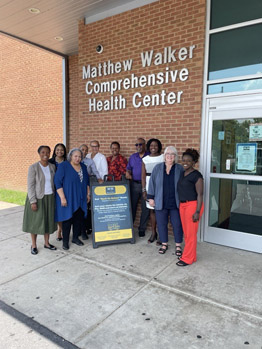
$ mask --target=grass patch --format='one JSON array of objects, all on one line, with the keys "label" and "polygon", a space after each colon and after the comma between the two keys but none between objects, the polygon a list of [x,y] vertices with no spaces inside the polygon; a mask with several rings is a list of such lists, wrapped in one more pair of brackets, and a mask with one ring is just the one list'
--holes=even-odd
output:
[{"label": "grass patch", "polygon": [[24,205],[27,193],[19,191],[9,190],[0,188],[0,201],[2,201],[12,203],[19,205]]}]

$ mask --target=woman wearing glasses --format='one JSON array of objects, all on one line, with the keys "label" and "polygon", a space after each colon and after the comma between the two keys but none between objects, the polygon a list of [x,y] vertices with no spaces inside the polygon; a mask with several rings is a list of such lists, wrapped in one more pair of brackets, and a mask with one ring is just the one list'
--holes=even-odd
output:
[{"label": "woman wearing glasses", "polygon": [[183,232],[179,212],[179,199],[177,189],[177,184],[184,170],[182,166],[176,163],[178,159],[178,156],[176,148],[172,146],[168,146],[164,152],[164,162],[156,165],[153,170],[150,179],[147,197],[149,201],[149,204],[155,208],[156,219],[159,233],[159,238],[162,244],[159,250],[159,254],[164,254],[168,248],[168,221],[169,215],[173,229],[176,246],[176,254],[179,258],[182,254],[181,244],[183,239]]}]

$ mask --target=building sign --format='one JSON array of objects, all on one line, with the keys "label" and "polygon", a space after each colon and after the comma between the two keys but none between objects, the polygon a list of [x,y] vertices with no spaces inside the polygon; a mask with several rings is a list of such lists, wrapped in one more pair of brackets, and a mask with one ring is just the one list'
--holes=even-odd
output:
[{"label": "building sign", "polygon": [[125,181],[117,181],[105,182],[101,184],[97,183],[91,185],[92,220],[93,246],[95,249],[99,245],[121,242],[129,242],[134,243],[133,228],[129,188],[129,184],[127,180]]},{"label": "building sign", "polygon": [[237,143],[236,146],[236,172],[247,173],[256,173],[257,155],[257,144],[255,143]]},{"label": "building sign", "polygon": [[[158,72],[140,76],[133,73],[127,77],[119,79],[110,80],[107,78],[114,74],[118,74],[122,72],[132,73],[133,58],[114,63],[109,60],[105,62],[100,63],[96,66],[87,65],[82,67],[82,79],[87,81],[85,85],[85,91],[88,96],[97,95],[93,98],[89,98],[89,112],[118,110],[127,108],[127,100],[122,95],[116,93],[119,91],[163,85],[172,83],[188,81],[189,73],[188,69],[184,67],[180,69],[171,69],[167,66]],[[193,58],[195,45],[178,49],[174,49],[170,46],[164,48],[162,52],[155,53],[153,50],[140,53],[140,60],[141,68],[173,63],[180,61],[185,61]],[[167,91],[163,88],[160,93],[144,94],[137,92],[133,93],[132,98],[132,105],[134,108],[171,105],[176,103],[180,105],[182,98],[183,90],[177,91]],[[98,99],[98,96],[103,93],[110,93],[110,99]],[[94,83],[93,79],[103,77],[108,80]]]}]

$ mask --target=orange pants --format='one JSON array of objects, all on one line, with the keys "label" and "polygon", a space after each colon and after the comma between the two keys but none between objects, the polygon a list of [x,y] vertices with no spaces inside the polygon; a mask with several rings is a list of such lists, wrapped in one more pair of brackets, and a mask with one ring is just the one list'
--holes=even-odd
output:
[{"label": "orange pants", "polygon": [[[188,264],[191,264],[197,260],[197,234],[199,222],[200,221],[194,222],[192,217],[195,212],[197,208],[197,201],[189,201],[184,203],[180,203],[179,212],[180,210],[180,216],[182,224],[184,235],[185,247],[181,258],[179,259]],[[199,218],[200,219],[203,213],[204,205],[202,205],[200,213]]]}]

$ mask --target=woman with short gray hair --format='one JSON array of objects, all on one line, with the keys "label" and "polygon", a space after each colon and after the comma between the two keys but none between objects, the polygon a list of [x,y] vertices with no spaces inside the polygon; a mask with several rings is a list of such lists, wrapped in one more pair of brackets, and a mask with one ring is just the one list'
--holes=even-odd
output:
[{"label": "woman with short gray hair", "polygon": [[83,243],[78,237],[81,233],[84,218],[87,214],[87,203],[90,199],[89,182],[89,178],[86,166],[81,163],[83,155],[80,149],[74,148],[68,153],[68,160],[60,164],[55,175],[55,184],[57,192],[56,201],[56,212],[55,217],[56,221],[62,221],[63,239],[63,250],[69,250],[69,237],[72,224],[73,226],[73,237],[72,242],[79,246],[83,245]]},{"label": "woman with short gray hair", "polygon": [[177,184],[184,170],[180,164],[176,163],[178,159],[178,154],[176,148],[172,146],[168,146],[164,152],[164,162],[156,165],[153,170],[150,179],[147,197],[149,201],[149,204],[155,208],[156,219],[159,233],[159,238],[162,243],[159,253],[164,254],[168,248],[168,221],[169,215],[173,229],[176,245],[176,249],[175,253],[179,258],[182,254],[181,244],[183,239],[183,232],[179,212],[179,198],[177,190]]}]

